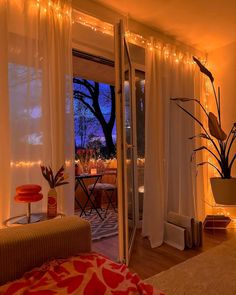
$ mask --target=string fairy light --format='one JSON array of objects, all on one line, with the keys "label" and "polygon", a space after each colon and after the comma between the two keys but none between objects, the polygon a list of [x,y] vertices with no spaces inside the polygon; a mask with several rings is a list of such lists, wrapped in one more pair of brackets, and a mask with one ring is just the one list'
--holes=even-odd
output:
[{"label": "string fairy light", "polygon": [[[173,57],[173,59],[176,63],[183,62],[189,65],[193,65],[194,63],[192,60],[192,53],[186,51],[181,53],[181,50],[175,50],[174,46],[171,46],[171,44],[165,44],[163,41],[155,39],[153,42],[150,42],[150,38],[146,38],[140,34],[135,33],[128,30],[124,33],[127,39],[130,43],[149,49],[150,51],[157,50],[164,53],[164,57],[167,58]],[[73,10],[73,15],[72,24],[78,23],[89,28],[95,32],[98,32],[112,36],[113,36],[113,25],[109,23],[100,20],[96,18],[83,13],[77,10]],[[52,0],[44,1],[46,0],[35,0],[34,2],[37,8],[42,10],[45,14],[50,10],[54,10],[60,19],[63,15],[71,18],[71,8],[67,5],[60,5],[56,3]],[[205,60],[201,58],[198,59],[202,62],[205,62]]]},{"label": "string fairy light", "polygon": [[[10,167],[13,168],[21,168],[38,167],[40,166],[44,163],[40,160],[34,161],[27,161],[21,160],[23,161],[11,161],[10,163]],[[72,162],[71,160],[66,160],[65,162],[65,166],[68,167],[70,167]]]},{"label": "string fairy light", "polygon": [[13,169],[14,167],[19,168],[26,168],[30,167],[39,166],[42,164],[42,161],[40,160],[36,161],[15,161],[17,162],[12,161],[11,160],[10,165]]},{"label": "string fairy light", "polygon": [[47,1],[43,0],[36,0],[32,2],[36,9],[40,9],[42,12],[46,13],[50,10],[54,11],[58,16],[60,19],[62,16],[71,18],[71,10],[70,6],[65,4],[61,5],[58,3],[54,3],[54,1],[52,0]]},{"label": "string fairy light", "polygon": [[[163,53],[164,58],[168,59],[168,58],[172,57],[175,63],[183,62],[191,66],[196,62],[192,62],[192,53],[186,51],[176,50],[174,46],[169,43],[166,43],[161,40],[154,39],[150,42],[150,38],[146,38],[140,34],[135,33],[128,30],[125,31],[125,36],[130,43],[149,49],[150,51],[157,50]],[[102,21],[96,18],[83,13],[77,10],[73,10],[72,19],[72,24],[79,24],[87,27],[91,29],[92,31],[112,36],[114,35],[114,28],[112,24]],[[71,10],[69,6],[60,6],[51,0],[46,1],[44,0],[35,0],[34,2],[37,8],[38,9],[42,9],[42,11],[46,13],[51,9],[57,14],[59,18],[66,16],[71,17]],[[33,166],[37,164],[38,166],[40,161],[34,162],[28,162],[20,161],[22,162],[13,163],[12,161],[11,165],[18,167]],[[208,110],[208,96],[206,95],[204,102],[206,110]],[[205,59],[199,58],[201,62],[205,63]]]},{"label": "string fairy light", "polygon": [[103,33],[108,35],[113,36],[113,25],[109,23],[105,22],[102,21],[96,18],[85,14],[76,10],[73,10],[73,23],[77,23],[87,27],[91,29],[93,31]]},{"label": "string fairy light", "polygon": [[[161,40],[154,39],[153,41],[150,41],[151,38],[146,38],[140,34],[134,33],[129,30],[125,30],[125,36],[128,42],[148,49],[151,51],[158,50],[164,54],[164,58],[172,58],[175,63],[183,62],[189,65],[193,65],[196,63],[192,59],[193,53],[176,49],[175,46],[171,45],[170,43],[166,43]],[[73,10],[73,19],[72,24],[79,24],[87,27],[94,31],[112,36],[114,35],[114,28],[112,24],[102,21],[92,16],[90,16],[77,10]],[[206,63],[206,59],[201,57],[197,57],[202,63]]]}]

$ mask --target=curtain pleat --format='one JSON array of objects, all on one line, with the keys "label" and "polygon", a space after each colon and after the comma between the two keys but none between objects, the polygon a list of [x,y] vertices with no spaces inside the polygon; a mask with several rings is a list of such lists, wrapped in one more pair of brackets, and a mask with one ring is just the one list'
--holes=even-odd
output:
[{"label": "curtain pleat", "polygon": [[41,174],[40,165],[50,165],[55,173],[64,163],[69,177],[69,184],[58,188],[58,211],[68,214],[73,214],[74,202],[74,136],[73,117],[71,33],[71,1],[59,0],[44,1],[30,0],[25,1],[21,0],[1,1],[1,27],[0,43],[2,44],[0,57],[1,61],[1,80],[0,84],[1,100],[0,117],[4,122],[0,128],[5,139],[4,144],[0,146],[0,153],[4,159],[1,163],[0,192],[0,200],[4,199],[9,205],[7,210],[7,205],[1,202],[1,222],[8,217],[26,213],[26,206],[22,204],[17,204],[14,200],[15,191],[16,187],[23,184],[34,183],[42,185],[44,197],[43,201],[33,204],[32,211],[39,212],[46,210],[48,185]]},{"label": "curtain pleat", "polygon": [[[163,48],[159,50],[146,49],[146,90],[145,95],[146,103],[145,126],[146,130],[145,147],[145,176],[144,185],[145,189],[142,234],[148,236],[152,247],[160,246],[163,242],[164,232],[164,223],[166,215],[170,210],[188,216],[196,216],[196,167],[195,163],[191,162],[191,156],[195,142],[187,139],[195,134],[195,126],[194,121],[190,118],[174,103],[169,101],[171,97],[185,97],[194,98],[196,88],[194,82],[195,78],[195,72],[192,64],[183,61],[176,60],[175,50],[169,49],[168,56]],[[194,112],[194,104],[190,102],[184,105],[190,111]]]}]

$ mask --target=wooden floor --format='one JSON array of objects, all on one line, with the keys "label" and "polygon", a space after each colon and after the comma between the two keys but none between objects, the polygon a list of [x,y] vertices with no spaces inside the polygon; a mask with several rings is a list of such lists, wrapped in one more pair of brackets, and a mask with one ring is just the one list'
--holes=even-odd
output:
[{"label": "wooden floor", "polygon": [[[189,249],[182,251],[176,249],[168,245],[164,244],[160,247],[154,248],[152,250],[148,239],[141,236],[141,230],[137,231],[134,244],[129,266],[130,270],[134,272],[138,273],[141,278],[144,279],[156,274],[184,261],[190,258],[210,249],[220,244],[224,241],[228,240],[236,236],[236,229],[229,229],[225,230],[214,230],[204,231],[203,236],[203,246],[198,249]],[[93,243],[93,250],[97,252],[101,253],[111,258],[112,260],[117,261],[118,253],[118,236],[105,239]]]}]

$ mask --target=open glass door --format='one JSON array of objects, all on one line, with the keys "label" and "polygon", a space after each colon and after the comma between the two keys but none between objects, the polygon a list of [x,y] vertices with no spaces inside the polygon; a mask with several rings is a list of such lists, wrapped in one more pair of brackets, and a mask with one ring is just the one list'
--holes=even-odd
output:
[{"label": "open glass door", "polygon": [[117,130],[117,151],[118,185],[118,204],[119,236],[119,254],[120,260],[128,264],[136,229],[137,219],[137,170],[136,165],[137,161],[136,140],[136,128],[135,111],[134,86],[133,71],[129,51],[128,44],[125,39],[123,25],[121,22],[115,26],[115,56],[116,78],[116,108]]}]

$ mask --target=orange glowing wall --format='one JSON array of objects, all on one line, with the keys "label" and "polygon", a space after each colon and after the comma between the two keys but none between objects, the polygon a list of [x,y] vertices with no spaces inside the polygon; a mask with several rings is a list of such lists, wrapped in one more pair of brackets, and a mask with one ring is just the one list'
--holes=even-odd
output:
[{"label": "orange glowing wall", "polygon": [[[221,108],[222,126],[224,130],[227,134],[231,128],[233,123],[236,122],[236,42],[235,42],[215,50],[209,54],[209,67],[214,75],[215,79],[215,85],[220,86],[221,92]],[[212,214],[219,213],[228,214],[235,219],[236,215],[236,207],[226,207],[224,208],[216,208],[210,212],[207,212]],[[236,141],[231,151],[231,156],[236,153]],[[236,177],[236,161],[232,171],[232,176]]]}]

